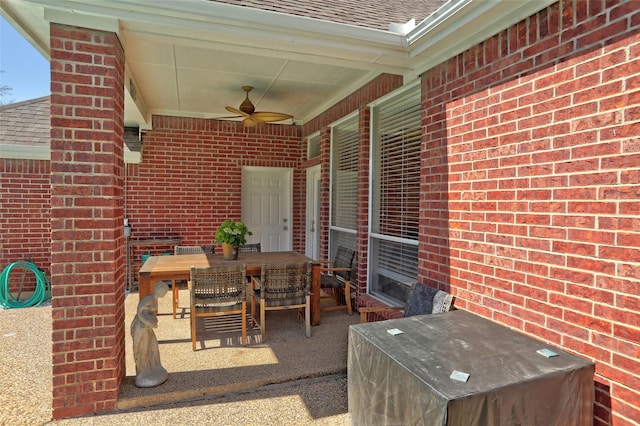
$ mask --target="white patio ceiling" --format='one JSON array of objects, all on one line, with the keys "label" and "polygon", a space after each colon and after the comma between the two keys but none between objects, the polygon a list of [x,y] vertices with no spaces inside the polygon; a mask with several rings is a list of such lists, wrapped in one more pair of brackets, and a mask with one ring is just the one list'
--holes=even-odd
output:
[{"label": "white patio ceiling", "polygon": [[417,78],[421,72],[547,6],[552,0],[507,1],[503,0],[452,0],[412,30],[402,34],[201,0],[162,1],[146,0],[1,0],[2,13],[45,57],[49,58],[49,22],[53,22],[117,32],[125,48],[126,62],[126,90],[125,123],[130,126],[150,127],[152,114],[210,118],[229,117],[226,106],[238,107],[244,98],[243,85],[255,86],[249,97],[259,111],[277,111],[293,115],[295,124],[303,124],[383,72],[403,75],[407,82]]}]

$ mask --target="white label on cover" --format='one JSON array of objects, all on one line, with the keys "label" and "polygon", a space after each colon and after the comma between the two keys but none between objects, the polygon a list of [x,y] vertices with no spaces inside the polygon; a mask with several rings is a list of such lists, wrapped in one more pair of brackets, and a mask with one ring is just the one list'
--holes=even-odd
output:
[{"label": "white label on cover", "polygon": [[463,372],[455,370],[451,373],[450,378],[453,380],[464,382],[467,382],[470,376],[468,373]]}]

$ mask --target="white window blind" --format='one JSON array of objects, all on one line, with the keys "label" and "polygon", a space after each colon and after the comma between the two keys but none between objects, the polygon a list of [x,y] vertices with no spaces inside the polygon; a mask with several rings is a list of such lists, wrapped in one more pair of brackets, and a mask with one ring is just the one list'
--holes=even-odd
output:
[{"label": "white window blind", "polygon": [[338,228],[355,231],[357,219],[357,185],[358,163],[358,123],[357,116],[333,126],[332,133],[332,172],[331,181],[332,215],[331,225]]},{"label": "white window blind", "polygon": [[372,219],[370,248],[371,252],[371,291],[381,296],[404,302],[409,285],[417,279],[419,206],[420,192],[421,111],[420,87],[416,86],[388,100],[373,108],[373,169],[371,174],[374,178],[371,202]]}]

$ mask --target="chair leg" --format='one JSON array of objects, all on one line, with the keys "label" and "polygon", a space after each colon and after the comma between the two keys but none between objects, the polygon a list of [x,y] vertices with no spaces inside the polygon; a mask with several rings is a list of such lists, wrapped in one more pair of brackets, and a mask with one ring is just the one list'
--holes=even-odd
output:
[{"label": "chair leg", "polygon": [[338,288],[329,288],[328,291],[331,291],[332,295],[327,297],[332,299],[337,303],[334,305],[320,308],[321,311],[332,311],[337,310],[346,309],[349,315],[353,315],[353,311],[351,303],[351,296],[350,281],[346,281],[344,286],[343,293],[345,300],[345,304],[339,304],[339,298]]},{"label": "chair leg", "polygon": [[173,319],[176,319],[176,314],[178,306],[178,302],[179,294],[175,280],[172,280],[172,284],[173,304]]},{"label": "chair leg", "polygon": [[251,300],[251,308],[252,322],[252,326],[253,326],[257,325],[256,316],[256,308],[255,297],[256,296],[252,295]]},{"label": "chair leg", "polygon": [[242,345],[246,347],[247,341],[247,331],[246,310],[246,301],[242,301],[242,317],[241,321],[242,325],[241,324],[242,330]]},{"label": "chair leg", "polygon": [[196,349],[196,317],[194,308],[192,305],[190,317],[191,325],[191,332],[192,346],[192,350],[195,351]]},{"label": "chair leg", "polygon": [[265,320],[266,316],[265,302],[263,299],[260,304],[260,325],[261,335],[263,340],[266,332],[266,324]]},{"label": "chair leg", "polygon": [[306,330],[306,335],[309,339],[311,336],[310,306],[311,308],[310,300],[310,296],[308,295],[306,297],[305,318]]},{"label": "chair leg", "polygon": [[347,311],[349,315],[353,315],[352,307],[351,304],[350,285],[350,281],[346,281],[345,284],[344,292],[345,296],[345,302],[347,306]]}]

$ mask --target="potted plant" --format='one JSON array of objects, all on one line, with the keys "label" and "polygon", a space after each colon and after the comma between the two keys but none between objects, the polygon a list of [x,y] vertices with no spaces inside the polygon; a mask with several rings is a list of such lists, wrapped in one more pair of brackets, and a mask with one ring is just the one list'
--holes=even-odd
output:
[{"label": "potted plant", "polygon": [[227,219],[220,225],[215,234],[215,242],[221,244],[223,249],[223,257],[227,260],[237,259],[239,246],[246,244],[246,235],[251,236],[252,233],[243,222]]}]

